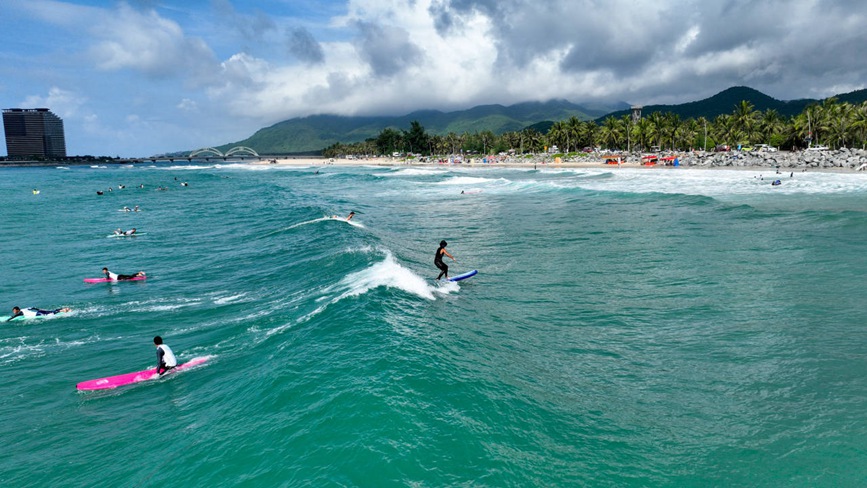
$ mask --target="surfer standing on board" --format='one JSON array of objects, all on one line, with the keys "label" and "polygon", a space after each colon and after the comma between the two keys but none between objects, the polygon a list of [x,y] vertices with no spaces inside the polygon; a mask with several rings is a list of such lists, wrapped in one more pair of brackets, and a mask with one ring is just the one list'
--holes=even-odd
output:
[{"label": "surfer standing on board", "polygon": [[177,366],[177,360],[169,346],[164,344],[161,336],[155,336],[153,341],[157,349],[156,353],[158,362],[157,369],[157,373],[161,375],[167,372]]},{"label": "surfer standing on board", "polygon": [[8,322],[17,317],[32,318],[39,316],[53,315],[59,313],[65,313],[71,311],[71,309],[67,307],[60,308],[53,310],[44,310],[31,307],[21,309],[20,307],[14,306],[12,309],[12,314],[10,318],[6,320]]},{"label": "surfer standing on board", "polygon": [[450,254],[446,250],[447,242],[444,240],[442,240],[439,247],[436,252],[434,263],[441,271],[440,275],[435,279],[440,280],[444,275],[447,280],[448,278],[448,267],[443,261],[443,254],[451,258],[456,262],[456,259]]},{"label": "surfer standing on board", "polygon": [[145,276],[145,274],[142,270],[132,275],[117,274],[109,271],[107,267],[104,267],[102,270],[106,278],[113,281],[129,280],[134,278],[139,277]]}]

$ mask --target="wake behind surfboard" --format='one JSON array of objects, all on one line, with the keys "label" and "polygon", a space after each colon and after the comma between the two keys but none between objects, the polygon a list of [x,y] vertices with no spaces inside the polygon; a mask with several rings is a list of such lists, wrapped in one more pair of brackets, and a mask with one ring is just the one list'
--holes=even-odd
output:
[{"label": "wake behind surfboard", "polygon": [[[155,368],[147,370],[85,381],[77,384],[76,388],[81,391],[99,390],[116,388],[117,387],[159,378]],[[209,359],[208,355],[194,358],[188,362],[180,365],[163,374],[165,375],[169,374],[205,363]]]}]

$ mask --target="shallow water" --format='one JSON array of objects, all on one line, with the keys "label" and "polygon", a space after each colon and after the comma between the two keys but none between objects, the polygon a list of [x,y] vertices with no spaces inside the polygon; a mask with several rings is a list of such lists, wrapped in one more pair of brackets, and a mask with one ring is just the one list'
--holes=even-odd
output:
[{"label": "shallow water", "polygon": [[[6,168],[0,186],[5,231],[0,233],[2,306],[74,307],[68,316],[4,325],[0,331],[0,362],[6,375],[0,390],[0,433],[6,444],[0,463],[0,484],[11,486],[181,486],[439,486],[694,485],[833,486],[863,484],[867,396],[863,285],[867,264],[867,175],[808,173],[760,176],[761,172],[646,169],[346,168],[192,164],[125,167]],[[208,364],[155,381],[104,392],[76,392],[79,381],[154,367],[153,335],[160,334],[182,360],[209,354]],[[480,274],[464,282],[436,285],[433,253],[441,239],[449,241],[451,275],[478,268]],[[103,265],[120,274],[147,270],[145,282],[85,285],[82,278],[99,276]],[[117,227],[145,233],[135,238],[105,238]],[[326,217],[357,212],[351,224]],[[138,204],[142,212],[117,212]]]}]

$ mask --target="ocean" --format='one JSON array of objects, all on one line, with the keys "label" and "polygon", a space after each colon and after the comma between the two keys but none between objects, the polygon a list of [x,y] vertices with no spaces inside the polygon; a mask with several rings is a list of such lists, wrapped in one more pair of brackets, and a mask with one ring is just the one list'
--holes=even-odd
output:
[{"label": "ocean", "polygon": [[[319,166],[309,167],[203,163],[95,167],[5,168],[0,173],[2,315],[13,307],[74,308],[70,314],[0,325],[0,439],[0,486],[369,486],[373,487],[510,486],[863,486],[867,477],[867,299],[867,174],[667,169]],[[161,335],[181,361],[208,355],[208,363],[152,381],[104,391],[78,392],[78,382],[155,367],[154,335]],[[448,240],[450,275],[478,268],[478,276],[456,283],[437,283],[433,257],[440,240]],[[99,277],[104,266],[117,273],[147,272],[147,281],[87,285],[82,278]],[[111,238],[112,230],[134,228],[139,237]],[[357,212],[350,223],[327,217]]]}]

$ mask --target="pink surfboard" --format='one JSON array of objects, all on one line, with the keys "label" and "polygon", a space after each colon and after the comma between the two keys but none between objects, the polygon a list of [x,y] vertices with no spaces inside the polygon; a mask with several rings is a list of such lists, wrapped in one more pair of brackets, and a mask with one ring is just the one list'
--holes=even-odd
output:
[{"label": "pink surfboard", "polygon": [[[143,381],[159,378],[156,372],[156,368],[147,370],[123,374],[109,377],[85,381],[77,384],[77,389],[82,391],[93,390],[110,389]],[[168,374],[202,364],[208,360],[207,356],[193,358],[188,362],[174,368],[165,374]]]},{"label": "pink surfboard", "polygon": [[138,276],[133,278],[124,280],[113,280],[106,278],[85,278],[83,282],[90,283],[104,283],[109,282],[130,281],[134,281],[145,280],[148,276]]}]

